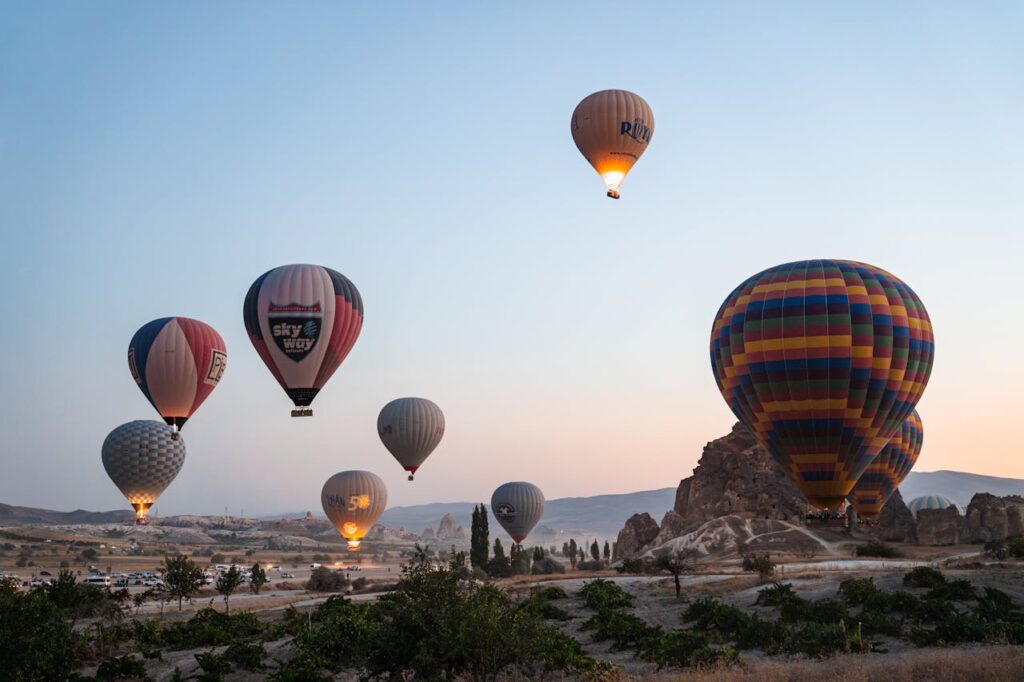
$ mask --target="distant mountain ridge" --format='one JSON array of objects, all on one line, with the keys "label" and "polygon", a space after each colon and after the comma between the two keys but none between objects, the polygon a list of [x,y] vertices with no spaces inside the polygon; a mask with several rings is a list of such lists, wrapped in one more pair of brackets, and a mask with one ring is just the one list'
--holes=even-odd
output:
[{"label": "distant mountain ridge", "polygon": [[[675,505],[676,486],[662,489],[620,494],[560,498],[547,501],[544,514],[538,526],[562,531],[613,537],[631,515],[645,512],[658,520]],[[921,495],[944,495],[965,509],[974,493],[987,492],[997,496],[1024,495],[1024,479],[1006,478],[951,471],[911,472],[899,489],[907,501]],[[94,512],[79,509],[67,512],[0,504],[0,524],[19,525],[52,525],[126,523],[134,520],[134,513],[129,510]],[[436,528],[441,518],[448,512],[468,533],[474,502],[441,502],[388,508],[379,522],[391,528],[404,528],[418,533],[426,528]],[[261,516],[264,520],[305,517],[304,512]],[[500,527],[491,518],[492,533]],[[322,518],[321,510],[314,510],[315,515]]]},{"label": "distant mountain ridge", "polygon": [[965,510],[976,492],[986,492],[997,496],[1018,495],[1024,496],[1024,479],[1007,478],[944,470],[932,472],[911,472],[900,486],[900,491],[905,501],[909,502],[915,497],[927,495],[942,495],[950,499]]}]

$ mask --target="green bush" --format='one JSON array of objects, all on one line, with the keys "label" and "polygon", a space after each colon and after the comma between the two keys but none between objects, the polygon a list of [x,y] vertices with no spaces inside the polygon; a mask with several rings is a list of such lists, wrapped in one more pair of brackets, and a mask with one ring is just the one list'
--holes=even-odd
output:
[{"label": "green bush", "polygon": [[893,558],[901,557],[901,553],[894,547],[878,540],[872,540],[865,544],[855,547],[855,556],[862,557]]},{"label": "green bush", "polygon": [[[208,646],[223,646],[238,641],[260,637],[268,630],[268,626],[261,622],[250,612],[243,612],[228,614],[207,608],[201,610],[188,621],[169,624],[160,630],[158,635],[159,645],[166,649],[173,651],[185,650]],[[140,634],[148,638],[152,633],[141,626],[136,626],[136,638]]]},{"label": "green bush", "polygon": [[797,597],[791,583],[782,583],[776,582],[770,586],[759,590],[755,603],[756,605],[771,606],[779,606],[789,600]]},{"label": "green bush", "polygon": [[773,575],[775,570],[776,564],[770,558],[768,553],[760,554],[748,554],[742,557],[741,567],[743,571],[759,573],[758,574],[762,581]]},{"label": "green bush", "polygon": [[632,597],[621,588],[613,582],[602,579],[595,579],[584,584],[579,593],[587,607],[595,610],[625,608],[632,607],[633,603]]},{"label": "green bush", "polygon": [[204,672],[195,678],[201,682],[220,682],[226,674],[230,673],[232,667],[230,662],[224,657],[215,653],[211,651],[195,654],[195,658],[200,668]]},{"label": "green bush", "polygon": [[262,643],[233,642],[222,654],[224,659],[233,665],[249,671],[255,671],[262,668],[262,662],[266,654]]},{"label": "green bush", "polygon": [[1024,558],[1024,538],[1016,538],[1007,542],[1007,550],[1011,557]]},{"label": "green bush", "polygon": [[349,585],[349,581],[343,572],[335,571],[323,566],[313,569],[306,585],[306,590],[314,592],[341,592]]},{"label": "green bush", "polygon": [[146,674],[145,663],[141,660],[128,655],[109,659],[100,664],[94,678],[99,681],[108,681],[124,679],[132,679],[147,680],[151,679]]},{"label": "green bush", "polygon": [[620,573],[639,574],[644,571],[644,562],[638,558],[627,558],[622,561],[619,566],[616,567],[616,571]]},{"label": "green bush", "polygon": [[928,591],[925,596],[926,599],[937,599],[953,601],[968,601],[976,599],[976,595],[973,585],[968,581],[964,579],[955,579],[935,587]]},{"label": "green bush", "polygon": [[551,601],[535,595],[523,601],[520,605],[520,608],[529,610],[534,614],[545,620],[552,620],[567,621],[573,617],[568,612],[552,603]]},{"label": "green bush", "polygon": [[75,635],[66,613],[53,604],[41,591],[29,593],[0,594],[0,679],[20,681],[43,681],[68,679],[77,665],[80,639]]},{"label": "green bush", "polygon": [[547,586],[535,592],[534,596],[541,599],[550,600],[559,600],[568,598],[568,595],[563,588],[556,586]]},{"label": "green bush", "polygon": [[933,568],[924,566],[914,568],[903,577],[903,584],[910,587],[925,588],[932,589],[945,584],[946,580],[943,574],[939,571]]},{"label": "green bush", "polygon": [[839,591],[842,595],[844,600],[849,604],[862,605],[876,598],[879,592],[873,581],[873,578],[851,578],[841,581]]},{"label": "green bush", "polygon": [[565,573],[565,568],[563,564],[554,559],[549,556],[545,556],[544,558],[534,561],[531,570],[532,574],[541,574],[545,575],[554,574],[561,574]]}]

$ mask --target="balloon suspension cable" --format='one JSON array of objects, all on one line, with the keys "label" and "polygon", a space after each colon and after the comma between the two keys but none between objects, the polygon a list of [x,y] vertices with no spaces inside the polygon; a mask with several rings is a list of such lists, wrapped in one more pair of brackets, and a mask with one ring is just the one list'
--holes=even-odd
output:
[{"label": "balloon suspension cable", "polygon": [[313,416],[313,412],[311,407],[299,407],[292,410],[290,415],[293,417],[309,417]]},{"label": "balloon suspension cable", "polygon": [[176,440],[174,441],[180,440],[180,433],[177,425],[172,425],[172,432],[171,436],[172,440]]}]

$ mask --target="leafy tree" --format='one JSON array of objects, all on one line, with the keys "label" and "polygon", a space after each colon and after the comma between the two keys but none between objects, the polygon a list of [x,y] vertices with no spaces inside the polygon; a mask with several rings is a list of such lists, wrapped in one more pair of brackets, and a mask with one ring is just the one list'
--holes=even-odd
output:
[{"label": "leafy tree", "polygon": [[485,570],[490,577],[506,577],[510,575],[512,568],[509,560],[506,556],[499,537],[494,540],[493,552],[493,556],[488,562]]},{"label": "leafy tree", "polygon": [[570,539],[568,549],[569,558],[571,567],[575,569],[577,562],[577,556],[578,548],[575,539]]},{"label": "leafy tree", "polygon": [[611,549],[608,541],[606,540],[604,544],[603,551],[603,557],[606,562],[610,561],[611,555]]},{"label": "leafy tree", "polygon": [[569,553],[569,543],[567,542],[563,542],[562,551],[562,556],[567,557],[568,557]]},{"label": "leafy tree", "polygon": [[693,564],[694,552],[691,550],[683,550],[676,553],[663,555],[655,559],[651,562],[650,569],[653,572],[667,572],[673,575],[676,598],[679,599],[681,595],[681,589],[680,574],[693,571]]},{"label": "leafy tree", "polygon": [[242,575],[236,566],[231,566],[228,571],[224,572],[218,579],[216,583],[216,590],[223,596],[226,607],[226,613],[230,612],[229,600],[231,595],[242,584]]},{"label": "leafy tree", "polygon": [[91,562],[97,560],[99,555],[96,549],[91,548],[87,548],[81,551],[80,555],[83,561]]},{"label": "leafy tree", "polygon": [[180,555],[165,557],[162,569],[166,592],[171,599],[177,598],[180,612],[183,599],[189,599],[196,594],[204,582],[203,571],[188,557]]},{"label": "leafy tree", "polygon": [[520,543],[515,543],[511,546],[510,555],[510,567],[513,575],[522,575],[530,573],[531,561],[531,553],[523,548]]},{"label": "leafy tree", "polygon": [[532,553],[532,561],[540,561],[544,559],[545,555],[544,548],[540,546],[534,546]]},{"label": "leafy tree", "polygon": [[264,585],[269,582],[265,570],[261,567],[259,561],[252,566],[250,573],[250,590],[254,593],[258,595]]},{"label": "leafy tree", "polygon": [[488,562],[489,548],[489,535],[488,520],[486,508],[483,504],[479,504],[474,509],[472,518],[470,560],[473,567],[485,568]]},{"label": "leafy tree", "polygon": [[77,659],[79,640],[64,613],[50,600],[44,591],[36,590],[29,593],[0,593],[0,680],[31,681],[67,680],[72,678],[73,672],[78,666]]},{"label": "leafy tree", "polygon": [[216,564],[220,564],[224,563],[225,559],[224,555],[220,553],[215,553],[210,556],[211,563]]},{"label": "leafy tree", "polygon": [[344,590],[348,586],[349,582],[344,573],[321,566],[313,570],[307,583],[306,589],[315,592],[339,592]]},{"label": "leafy tree", "polygon": [[776,564],[770,558],[767,552],[762,554],[749,554],[743,557],[741,565],[742,570],[750,572],[757,572],[762,582],[773,575],[775,570]]}]

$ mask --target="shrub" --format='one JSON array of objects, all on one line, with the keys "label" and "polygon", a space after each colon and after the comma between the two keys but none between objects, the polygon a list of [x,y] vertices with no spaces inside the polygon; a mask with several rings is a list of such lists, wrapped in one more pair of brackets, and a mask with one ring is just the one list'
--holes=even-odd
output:
[{"label": "shrub", "polygon": [[77,666],[78,639],[64,613],[39,590],[31,593],[0,593],[0,677],[17,674],[11,679],[20,680],[67,680]]},{"label": "shrub", "polygon": [[755,603],[756,605],[771,606],[779,606],[789,600],[797,597],[791,583],[782,583],[776,582],[770,586],[759,590]]},{"label": "shrub", "polygon": [[597,560],[586,560],[577,562],[576,569],[583,571],[595,571],[600,570],[604,567],[601,561]]},{"label": "shrub", "polygon": [[[262,623],[250,612],[228,614],[207,608],[201,610],[188,621],[173,623],[158,631],[159,642],[163,647],[173,651],[193,649],[208,646],[224,646],[236,641],[259,637],[267,631],[267,626]],[[137,639],[141,632],[145,638],[153,635],[142,626],[136,626],[135,632]]]},{"label": "shrub", "polygon": [[584,584],[579,593],[586,606],[595,610],[626,608],[633,606],[633,598],[615,583],[602,579],[595,579]]},{"label": "shrub", "polygon": [[365,588],[368,583],[368,579],[362,576],[357,578],[352,581],[352,589],[357,591]]},{"label": "shrub", "polygon": [[249,671],[254,671],[259,670],[262,666],[262,661],[266,654],[263,645],[259,643],[233,642],[227,648],[222,655],[224,659],[234,665]]},{"label": "shrub", "polygon": [[844,580],[840,583],[839,590],[845,601],[851,604],[862,605],[877,597],[879,591],[875,585],[872,578],[851,578]]},{"label": "shrub", "polygon": [[620,565],[615,568],[620,573],[639,574],[644,571],[644,562],[638,558],[627,558],[622,561]]},{"label": "shrub", "polygon": [[141,660],[128,655],[109,659],[100,664],[95,675],[96,680],[109,681],[123,679],[138,679],[147,680],[151,679],[146,674],[145,663]]},{"label": "shrub", "polygon": [[935,599],[955,601],[966,601],[973,600],[977,597],[973,586],[968,580],[962,579],[956,579],[944,583],[929,590],[924,597],[927,599]]},{"label": "shrub", "polygon": [[556,600],[568,598],[568,595],[563,588],[556,586],[547,586],[534,593],[536,597],[547,600]]},{"label": "shrub", "polygon": [[1017,538],[1007,542],[1007,550],[1010,555],[1017,558],[1024,558],[1024,538]]},{"label": "shrub", "polygon": [[933,589],[945,584],[946,580],[943,574],[939,571],[933,568],[924,566],[914,568],[903,577],[903,584],[912,587]]},{"label": "shrub", "polygon": [[204,673],[196,678],[202,682],[218,682],[223,679],[223,676],[231,672],[231,663],[224,656],[216,654],[212,651],[200,653],[194,655],[197,662]]},{"label": "shrub", "polygon": [[902,555],[896,548],[881,541],[874,539],[865,544],[855,547],[855,556],[862,557],[895,558]]},{"label": "shrub", "polygon": [[537,595],[534,595],[520,603],[520,608],[528,610],[533,614],[545,620],[553,620],[566,621],[571,619],[572,617],[568,612],[557,606],[550,601]]},{"label": "shrub", "polygon": [[344,590],[349,584],[347,577],[342,572],[334,571],[325,567],[318,567],[311,572],[310,578],[306,585],[307,591],[320,592],[339,592]]}]

